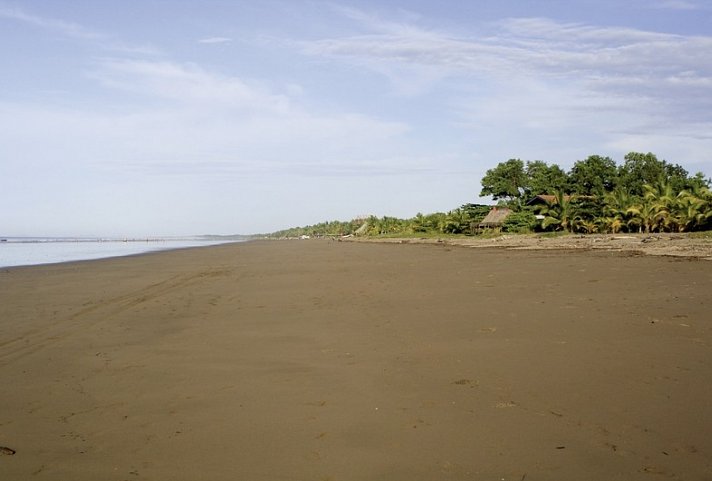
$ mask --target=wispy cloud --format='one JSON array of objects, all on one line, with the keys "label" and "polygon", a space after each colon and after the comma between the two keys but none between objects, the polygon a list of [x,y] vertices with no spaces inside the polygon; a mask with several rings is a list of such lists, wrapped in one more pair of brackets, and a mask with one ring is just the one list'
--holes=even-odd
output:
[{"label": "wispy cloud", "polygon": [[712,76],[712,37],[674,35],[623,28],[590,26],[581,24],[561,23],[545,18],[507,19],[492,25],[490,33],[475,37],[458,37],[442,32],[369,21],[367,25],[375,29],[372,33],[357,36],[333,38],[301,43],[303,53],[372,65],[377,70],[377,63],[397,64],[444,69],[449,75],[469,73],[508,74],[513,71],[557,75],[585,76],[593,77],[619,75],[630,77],[643,75],[652,80],[661,73],[693,72],[706,77]]},{"label": "wispy cloud", "polygon": [[251,85],[239,78],[226,76],[207,71],[196,64],[161,61],[126,59],[104,59],[90,75],[98,80],[106,87],[158,98],[162,98],[184,103],[196,103],[206,106],[218,106],[222,109],[250,109],[283,113],[289,108],[289,98],[284,95],[273,94],[255,85]]},{"label": "wispy cloud", "polygon": [[198,40],[198,43],[203,44],[223,44],[232,42],[232,39],[227,37],[206,37],[208,38],[203,38]]},{"label": "wispy cloud", "polygon": [[[158,61],[108,59],[101,62],[91,76],[105,88],[123,92],[122,100],[106,105],[99,111],[41,105],[0,104],[1,118],[13,121],[0,121],[0,144],[9,151],[24,152],[20,161],[43,159],[50,162],[51,152],[61,152],[65,161],[96,166],[128,164],[145,167],[148,173],[160,170],[166,165],[175,165],[165,171],[180,175],[196,172],[219,177],[225,175],[301,173],[308,175],[322,169],[335,175],[358,170],[365,176],[417,167],[412,160],[395,158],[393,145],[409,128],[405,124],[347,112],[336,113],[316,112],[301,106],[289,97],[290,85],[284,86],[284,92],[274,92],[255,81],[247,81],[206,70],[195,65]],[[41,146],[22,140],[34,137],[31,132],[44,132]],[[393,165],[382,159],[391,155]]]},{"label": "wispy cloud", "polygon": [[38,28],[54,32],[66,37],[84,41],[88,41],[103,49],[126,53],[153,55],[159,53],[158,49],[152,46],[128,44],[118,41],[110,35],[102,32],[91,29],[77,23],[69,22],[64,20],[40,16],[33,14],[19,8],[0,5],[0,19],[4,19],[16,21]]},{"label": "wispy cloud", "polygon": [[699,3],[687,0],[656,0],[658,1],[645,2],[649,8],[661,9],[680,10],[700,10],[704,8]]},{"label": "wispy cloud", "polygon": [[[99,10],[83,12],[65,8],[42,8],[43,2],[19,2],[9,7],[0,0],[0,27],[9,44],[27,41],[27,63],[12,71],[0,101],[0,177],[14,179],[0,195],[18,224],[32,229],[75,225],[84,208],[84,226],[154,231],[160,226],[196,225],[196,219],[206,219],[205,231],[233,225],[238,217],[251,225],[245,231],[263,230],[365,212],[411,216],[418,210],[445,210],[475,197],[480,176],[495,162],[515,156],[557,162],[564,167],[592,152],[620,158],[629,150],[653,151],[690,169],[710,172],[712,145],[712,36],[679,34],[539,18],[507,18],[487,23],[457,18],[458,8],[439,9],[440,16],[406,12],[394,4],[377,6],[382,14],[320,2],[285,22],[283,12],[257,2],[232,28],[240,31],[240,48],[233,50],[232,30],[225,30],[225,18],[215,18],[217,11],[186,4],[178,14],[195,11],[202,21],[191,25],[165,21],[165,12],[148,5],[136,25],[115,24],[116,32],[101,31],[88,22],[97,17],[106,26],[114,20]],[[703,0],[635,0],[636,8],[667,8],[644,13],[664,26],[664,14],[690,18],[691,8],[705,8]],[[56,62],[47,62],[49,41],[54,54],[72,64],[54,81]],[[162,42],[163,52],[133,44],[138,34]],[[291,32],[292,39],[277,38],[278,32]],[[204,63],[195,48],[209,55]]]},{"label": "wispy cloud", "polygon": [[61,20],[43,17],[31,14],[15,7],[0,6],[0,18],[4,18],[18,21],[38,27],[55,31],[69,37],[97,40],[102,39],[106,39],[105,35],[77,24]]},{"label": "wispy cloud", "polygon": [[484,26],[475,35],[465,36],[420,27],[409,22],[400,23],[382,20],[354,9],[340,12],[356,22],[363,32],[357,35],[328,38],[300,43],[301,52],[307,55],[368,68],[389,78],[396,89],[414,85],[418,88],[405,92],[414,95],[429,93],[443,87],[455,87],[460,93],[459,99],[453,99],[454,109],[465,116],[466,124],[479,125],[500,117],[508,132],[517,127],[526,130],[533,126],[559,126],[558,130],[540,129],[550,135],[586,126],[599,132],[601,140],[625,137],[628,132],[655,134],[664,129],[676,135],[693,135],[700,124],[708,124],[712,98],[712,36],[686,36],[635,29],[559,22],[545,18],[511,18]]}]

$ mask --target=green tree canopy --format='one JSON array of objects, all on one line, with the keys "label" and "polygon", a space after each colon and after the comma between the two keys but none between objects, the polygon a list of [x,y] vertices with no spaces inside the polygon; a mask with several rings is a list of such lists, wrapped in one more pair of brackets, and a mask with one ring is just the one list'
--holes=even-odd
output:
[{"label": "green tree canopy", "polygon": [[496,167],[487,171],[481,182],[482,185],[481,196],[490,195],[496,200],[501,199],[513,200],[521,198],[526,191],[528,184],[528,178],[526,174],[523,161],[519,159],[509,159],[508,161],[499,163]]},{"label": "green tree canopy", "polygon": [[[509,159],[488,170],[482,181],[481,195],[490,195],[513,208],[514,212],[505,221],[502,230],[508,232],[527,232],[538,229],[588,233],[599,232],[677,232],[712,230],[712,180],[700,172],[691,177],[683,167],[659,159],[652,153],[629,152],[620,168],[610,157],[594,155],[576,162],[568,173],[555,164],[550,165],[540,160],[524,162],[520,159]],[[367,235],[476,235],[480,223],[491,209],[489,205],[465,204],[453,210],[428,214],[419,213],[411,219],[401,219],[390,216],[361,218],[346,222],[329,221],[309,226],[293,228],[273,233],[275,237]],[[554,199],[543,205],[525,205],[525,201],[542,194],[554,195]],[[545,217],[538,219],[535,212]]]},{"label": "green tree canopy", "polygon": [[528,161],[526,165],[526,172],[528,179],[527,191],[526,193],[528,197],[544,194],[550,194],[557,191],[569,192],[569,178],[566,172],[556,164],[548,165],[544,161],[538,160],[536,161]]},{"label": "green tree canopy", "polygon": [[618,171],[615,162],[610,158],[597,155],[591,155],[587,159],[577,161],[573,166],[569,174],[572,192],[581,195],[602,196],[607,192],[612,191],[616,186],[618,182]]},{"label": "green tree canopy", "polygon": [[637,196],[645,195],[644,184],[653,185],[662,181],[670,183],[674,192],[677,193],[700,182],[695,182],[696,177],[690,178],[688,172],[678,164],[671,164],[664,160],[660,160],[652,153],[629,152],[625,157],[624,164],[619,167],[618,173],[621,186],[630,193]]}]

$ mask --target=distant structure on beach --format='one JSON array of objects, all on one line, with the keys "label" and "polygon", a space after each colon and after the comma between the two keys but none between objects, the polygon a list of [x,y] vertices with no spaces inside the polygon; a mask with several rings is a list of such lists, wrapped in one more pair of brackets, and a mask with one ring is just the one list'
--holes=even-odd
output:
[{"label": "distant structure on beach", "polygon": [[[558,203],[557,199],[555,195],[542,194],[535,196],[526,203],[527,206],[531,206],[552,204],[556,204]],[[564,195],[563,197],[564,201],[569,201],[572,197],[569,195]]]},{"label": "distant structure on beach", "polygon": [[511,209],[504,207],[500,207],[494,206],[490,211],[485,217],[478,225],[478,229],[501,229],[507,217],[512,213]]}]

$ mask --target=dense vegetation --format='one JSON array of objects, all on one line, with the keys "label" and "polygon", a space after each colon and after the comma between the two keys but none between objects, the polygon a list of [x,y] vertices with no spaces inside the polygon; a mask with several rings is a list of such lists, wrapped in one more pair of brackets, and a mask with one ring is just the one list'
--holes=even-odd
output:
[{"label": "dense vegetation", "polygon": [[336,221],[326,222],[308,226],[291,228],[273,233],[269,237],[293,237],[308,236],[312,237],[356,235],[381,236],[417,235],[422,236],[441,234],[474,234],[477,225],[486,215],[490,211],[490,206],[485,205],[467,204],[447,213],[419,214],[410,219],[402,219],[386,216],[380,218],[373,216],[345,222]]},{"label": "dense vegetation", "polygon": [[[712,229],[712,197],[711,182],[701,172],[691,176],[683,167],[660,160],[653,153],[632,152],[626,155],[622,164],[618,166],[611,158],[594,155],[574,163],[572,168],[567,172],[557,165],[538,161],[507,160],[488,170],[482,180],[481,196],[491,195],[502,206],[513,210],[500,229],[507,232],[562,231],[585,233],[606,232],[681,232]],[[419,214],[409,220],[390,217],[358,219],[347,222],[327,222],[310,226],[289,229],[271,234],[276,237],[363,235],[379,236],[427,235],[472,235],[483,231],[477,227],[490,209],[488,205],[466,204],[447,213]]]},{"label": "dense vegetation", "polygon": [[[691,177],[683,167],[660,160],[652,153],[631,152],[625,156],[624,163],[618,167],[611,158],[594,155],[576,162],[567,174],[557,165],[548,165],[542,161],[524,162],[519,159],[510,159],[487,171],[482,181],[481,195],[491,195],[517,212],[528,212],[539,215],[540,224],[535,225],[537,229],[588,233],[599,232],[678,232],[712,229],[712,197],[709,180],[700,172]],[[526,205],[534,196],[548,194],[554,196],[537,206]]]}]

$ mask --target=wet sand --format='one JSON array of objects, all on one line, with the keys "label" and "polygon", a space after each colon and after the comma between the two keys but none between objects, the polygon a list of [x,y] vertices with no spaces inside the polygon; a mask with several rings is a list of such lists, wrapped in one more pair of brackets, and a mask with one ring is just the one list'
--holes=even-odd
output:
[{"label": "wet sand", "polygon": [[263,241],[79,263],[0,270],[0,445],[17,452],[0,451],[0,480],[407,480],[712,480],[712,265],[709,261],[601,251],[471,249],[451,246],[374,244],[325,241]]}]

